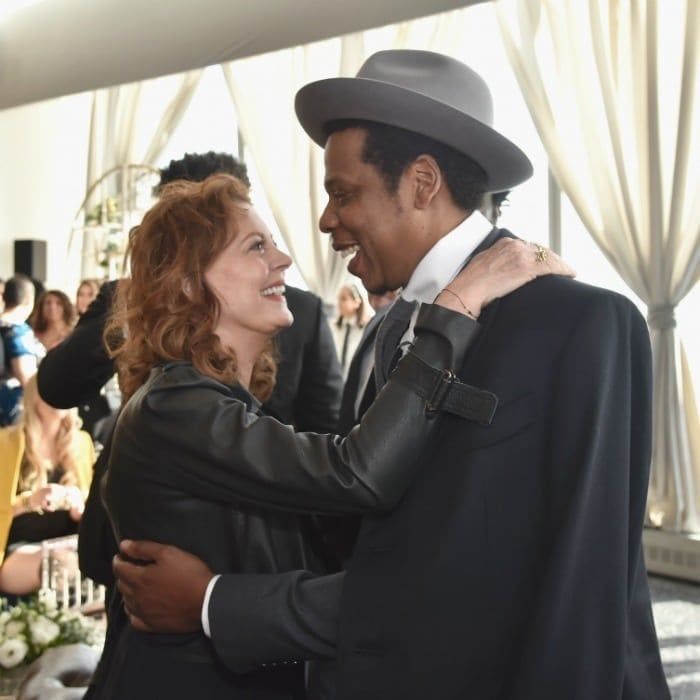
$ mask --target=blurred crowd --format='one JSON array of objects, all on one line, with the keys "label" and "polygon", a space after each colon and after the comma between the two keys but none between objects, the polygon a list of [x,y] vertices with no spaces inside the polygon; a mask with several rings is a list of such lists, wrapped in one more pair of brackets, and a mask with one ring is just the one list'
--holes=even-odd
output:
[{"label": "blurred crowd", "polygon": [[83,280],[77,288],[74,301],[61,289],[44,289],[41,283],[20,273],[0,283],[2,290],[0,320],[0,457],[3,468],[0,474],[0,494],[3,504],[0,526],[0,589],[4,594],[21,595],[39,589],[41,541],[76,533],[91,480],[96,446],[99,446],[100,427],[111,413],[110,405],[103,394],[81,406],[68,409],[57,409],[43,401],[38,392],[36,374],[40,363],[46,352],[60,344],[72,331],[77,321],[86,311],[99,292],[100,282],[92,279]]}]

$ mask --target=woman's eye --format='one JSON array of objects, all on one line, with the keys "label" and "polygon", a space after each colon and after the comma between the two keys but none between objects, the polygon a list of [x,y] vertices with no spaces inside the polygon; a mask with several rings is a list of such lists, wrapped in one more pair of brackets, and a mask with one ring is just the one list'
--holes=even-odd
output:
[{"label": "woman's eye", "polygon": [[251,250],[252,250],[260,252],[264,252],[265,250],[265,245],[264,241],[260,240],[259,240],[252,244]]}]

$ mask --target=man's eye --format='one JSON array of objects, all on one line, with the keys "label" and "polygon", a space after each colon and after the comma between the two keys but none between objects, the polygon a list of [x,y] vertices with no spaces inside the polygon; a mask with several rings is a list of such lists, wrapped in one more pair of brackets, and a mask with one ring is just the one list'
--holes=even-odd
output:
[{"label": "man's eye", "polygon": [[342,203],[348,200],[349,196],[348,192],[336,191],[331,193],[331,198],[337,203]]}]

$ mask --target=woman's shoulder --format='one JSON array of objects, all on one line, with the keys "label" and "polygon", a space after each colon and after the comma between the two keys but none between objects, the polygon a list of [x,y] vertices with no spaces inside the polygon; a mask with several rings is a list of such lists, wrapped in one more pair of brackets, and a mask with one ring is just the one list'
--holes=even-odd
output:
[{"label": "woman's shoulder", "polygon": [[148,379],[144,385],[142,395],[154,398],[158,396],[180,393],[196,393],[199,400],[205,399],[218,400],[222,397],[227,397],[241,401],[251,408],[256,404],[255,400],[240,384],[226,384],[199,371],[190,361],[176,361],[154,367]]}]

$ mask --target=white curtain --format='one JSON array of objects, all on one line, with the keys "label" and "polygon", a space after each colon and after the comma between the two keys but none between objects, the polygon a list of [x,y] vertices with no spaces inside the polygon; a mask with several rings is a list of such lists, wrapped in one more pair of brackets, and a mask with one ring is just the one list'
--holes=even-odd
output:
[{"label": "white curtain", "polygon": [[497,10],[505,48],[550,161],[551,169],[592,237],[631,289],[647,304],[654,360],[653,459],[648,511],[650,523],[671,530],[700,532],[700,430],[693,389],[684,352],[675,332],[674,309],[700,278],[700,146],[698,57],[700,49],[700,2],[696,0],[539,0],[499,0]]},{"label": "white curtain", "polygon": [[[121,198],[128,188],[127,183],[132,174],[127,167],[131,164],[154,166],[189,105],[202,74],[201,69],[182,74],[179,78],[174,96],[158,109],[164,110],[142,153],[136,153],[139,133],[144,127],[143,108],[145,94],[157,81],[131,84],[98,90],[94,92],[89,139],[87,192],[111,169],[121,168],[119,177],[110,178],[92,192],[85,206],[87,211],[108,197]],[[98,229],[87,227],[83,231],[81,277],[97,277],[102,275],[97,262],[103,242],[100,237]],[[129,224],[124,220],[125,234]]]}]

